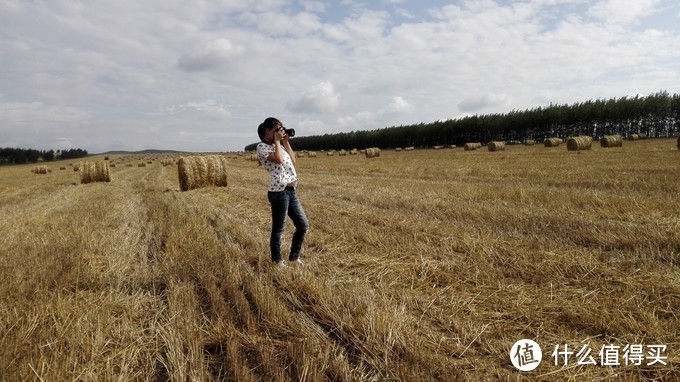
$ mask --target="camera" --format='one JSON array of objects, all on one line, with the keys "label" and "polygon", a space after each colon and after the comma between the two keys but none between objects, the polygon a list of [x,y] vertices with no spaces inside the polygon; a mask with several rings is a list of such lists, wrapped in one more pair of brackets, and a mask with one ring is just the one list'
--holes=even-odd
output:
[{"label": "camera", "polygon": [[291,128],[286,128],[282,126],[281,129],[290,137],[294,137],[295,135],[295,130]]}]

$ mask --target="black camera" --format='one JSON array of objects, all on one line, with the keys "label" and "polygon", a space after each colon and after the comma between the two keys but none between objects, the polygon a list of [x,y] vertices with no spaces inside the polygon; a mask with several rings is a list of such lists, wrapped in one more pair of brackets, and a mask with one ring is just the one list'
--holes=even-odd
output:
[{"label": "black camera", "polygon": [[295,130],[291,128],[286,128],[282,126],[281,129],[290,137],[294,137],[295,135]]}]

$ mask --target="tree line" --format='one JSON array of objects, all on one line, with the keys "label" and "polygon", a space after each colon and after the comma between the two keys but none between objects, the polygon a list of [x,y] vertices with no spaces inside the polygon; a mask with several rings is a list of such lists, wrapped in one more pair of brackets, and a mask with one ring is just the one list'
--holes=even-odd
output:
[{"label": "tree line", "polygon": [[[618,134],[625,137],[635,133],[644,134],[649,137],[670,137],[680,131],[680,95],[676,94],[671,95],[666,91],[661,91],[646,96],[639,96],[592,100],[570,104],[556,104],[519,111],[515,110],[505,113],[476,115],[436,122],[388,127],[375,130],[345,132],[332,134],[298,137],[290,139],[295,150],[333,150],[374,147],[386,148],[405,147],[431,147],[437,145],[463,145],[468,142],[480,142],[501,141],[517,143],[527,140],[542,141],[547,138],[552,137],[565,139],[570,136],[587,135],[597,139],[605,135]],[[257,143],[246,146],[245,151],[255,150]]]},{"label": "tree line", "polygon": [[87,151],[79,148],[75,149],[61,150],[42,150],[13,148],[0,148],[0,165],[16,164],[35,163],[39,161],[52,161],[58,159],[70,159],[86,157],[89,153]]}]

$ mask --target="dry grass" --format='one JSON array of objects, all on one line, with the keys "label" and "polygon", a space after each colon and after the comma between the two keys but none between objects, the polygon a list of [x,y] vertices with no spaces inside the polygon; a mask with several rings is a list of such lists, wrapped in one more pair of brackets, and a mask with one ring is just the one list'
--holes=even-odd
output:
[{"label": "dry grass", "polygon": [[[29,166],[0,167],[0,277],[3,285],[0,289],[0,374],[4,380],[174,380],[303,381],[566,380],[679,380],[680,363],[680,165],[674,139],[634,141],[615,151],[596,147],[579,155],[565,150],[550,150],[540,146],[509,145],[504,152],[465,155],[464,150],[389,151],[370,161],[363,156],[329,157],[298,161],[299,194],[312,226],[303,252],[308,267],[277,272],[269,265],[268,240],[270,224],[266,172],[243,160],[229,161],[230,188],[206,188],[181,193],[175,167],[112,168],[115,182],[76,187],[78,175],[68,171],[33,176]],[[587,341],[595,350],[604,344],[667,344],[668,365],[604,367],[596,366],[556,367],[550,355],[555,345],[580,346]],[[510,365],[509,348],[520,338],[532,338],[543,346],[544,362],[532,373],[520,373]],[[289,224],[284,245],[291,243]]]}]

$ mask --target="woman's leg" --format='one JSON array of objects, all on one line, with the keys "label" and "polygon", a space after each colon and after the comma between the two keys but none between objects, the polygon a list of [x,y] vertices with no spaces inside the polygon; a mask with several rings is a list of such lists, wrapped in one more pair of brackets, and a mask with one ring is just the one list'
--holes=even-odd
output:
[{"label": "woman's leg", "polygon": [[271,205],[272,215],[272,226],[270,240],[270,244],[271,258],[273,262],[278,262],[282,260],[280,248],[281,244],[281,240],[285,227],[286,213],[289,207],[289,196],[284,192],[268,192],[268,198]]},{"label": "woman's leg", "polygon": [[296,229],[292,239],[291,250],[289,257],[289,261],[294,261],[299,258],[306,233],[309,227],[308,221],[301,204],[294,190],[286,190],[289,199],[288,210],[288,216],[291,218]]}]

